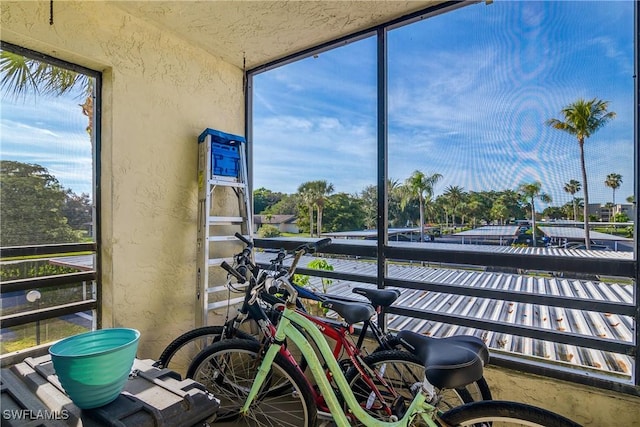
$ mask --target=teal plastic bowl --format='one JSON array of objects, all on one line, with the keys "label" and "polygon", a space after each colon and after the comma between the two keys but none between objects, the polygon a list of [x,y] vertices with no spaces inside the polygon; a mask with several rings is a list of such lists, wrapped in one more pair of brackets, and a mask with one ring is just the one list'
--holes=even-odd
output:
[{"label": "teal plastic bowl", "polygon": [[73,402],[81,409],[88,409],[102,406],[114,401],[123,389],[131,371],[137,350],[140,334],[138,330],[125,328],[114,328],[94,331],[73,336],[62,340],[51,346],[49,350],[55,371],[62,386]]}]

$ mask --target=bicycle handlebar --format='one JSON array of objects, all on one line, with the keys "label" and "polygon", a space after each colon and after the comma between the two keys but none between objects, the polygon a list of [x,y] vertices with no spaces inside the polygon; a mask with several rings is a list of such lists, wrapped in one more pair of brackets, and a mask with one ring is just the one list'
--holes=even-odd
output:
[{"label": "bicycle handlebar", "polygon": [[238,282],[242,284],[246,282],[246,278],[235,269],[231,266],[225,261],[222,261],[221,266],[224,269],[238,280]]},{"label": "bicycle handlebar", "polygon": [[240,240],[244,243],[245,243],[248,248],[253,248],[253,243],[247,239],[241,234],[237,232],[233,235]]},{"label": "bicycle handlebar", "polygon": [[[269,283],[265,283],[265,289],[270,293],[276,293],[280,287],[284,287],[287,292],[297,294],[295,289],[289,282],[293,276],[298,262],[303,255],[316,252],[330,245],[333,241],[329,238],[325,238],[314,242],[304,244],[300,246],[294,251],[295,255],[291,265],[288,270],[281,270],[277,276],[270,278]],[[252,263],[250,258],[251,252],[254,246],[252,242],[247,239],[241,234],[236,232],[234,236],[247,245],[240,254],[236,255],[235,259],[238,265],[235,269],[225,261],[221,262],[221,267],[238,280],[238,283],[244,284],[247,280],[247,266],[252,274],[257,280],[258,274],[256,266]],[[271,261],[272,265],[281,265],[286,256],[286,252],[281,250],[275,259]],[[274,282],[277,282],[275,289]]]},{"label": "bicycle handlebar", "polygon": [[304,251],[304,253],[313,253],[322,249],[330,245],[333,241],[329,238],[325,238],[314,242],[306,243],[293,250],[295,252]]},{"label": "bicycle handlebar", "polygon": [[287,301],[290,303],[295,303],[298,293],[296,289],[287,278],[272,278],[270,277],[265,280],[264,288],[269,294],[273,295],[283,290],[288,294]]},{"label": "bicycle handlebar", "polygon": [[313,244],[313,248],[314,252],[322,249],[332,244],[332,239],[330,238],[325,238],[318,241]]}]

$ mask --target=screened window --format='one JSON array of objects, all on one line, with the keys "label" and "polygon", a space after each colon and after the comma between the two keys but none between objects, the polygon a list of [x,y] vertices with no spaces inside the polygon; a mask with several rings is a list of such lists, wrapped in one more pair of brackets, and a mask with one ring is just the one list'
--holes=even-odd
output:
[{"label": "screened window", "polygon": [[[95,283],[96,213],[95,175],[98,130],[95,125],[96,86],[100,74],[3,43],[1,52],[0,82],[2,93],[2,115],[0,122],[0,243],[2,249],[0,268],[2,287],[1,301],[3,318],[2,353],[11,352],[96,328],[95,304],[97,290]],[[25,322],[18,315],[35,309],[39,312],[37,321]],[[76,313],[68,306],[63,316],[55,315],[54,310],[68,303],[78,308]],[[55,283],[45,284],[41,279],[56,276]]]}]

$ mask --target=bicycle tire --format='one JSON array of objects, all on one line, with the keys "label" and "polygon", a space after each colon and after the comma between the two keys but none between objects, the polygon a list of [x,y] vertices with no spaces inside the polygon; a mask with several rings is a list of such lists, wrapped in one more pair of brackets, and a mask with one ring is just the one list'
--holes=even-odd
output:
[{"label": "bicycle tire", "polygon": [[[483,377],[475,382],[470,384],[465,387],[467,392],[471,398],[471,401],[492,400],[492,395],[489,386],[484,377]],[[406,351],[406,348],[401,343],[399,339],[395,336],[388,336],[385,344],[381,345],[374,350],[374,353],[387,350],[401,350]],[[457,391],[462,393],[462,389]]]},{"label": "bicycle tire", "polygon": [[494,400],[492,401],[483,401],[475,402],[451,409],[440,416],[445,425],[464,427],[481,427],[497,423],[501,426],[506,426],[551,427],[580,427],[580,425],[571,420],[560,415],[544,409],[529,405],[517,402],[499,401]]},{"label": "bicycle tire", "polygon": [[[417,357],[407,351],[399,350],[384,350],[386,351],[374,352],[363,359],[368,366],[381,372],[382,366],[385,366],[383,377],[404,400],[404,409],[406,409],[420,389],[424,379],[424,365]],[[381,402],[372,395],[371,389],[364,381],[356,368],[352,366],[347,372],[345,376],[357,400],[367,411],[372,416],[379,419],[388,421],[388,414],[381,412]],[[474,401],[466,389],[458,390],[443,390],[440,395],[441,399],[436,406],[442,411]],[[392,400],[390,396],[390,390],[377,381],[373,381],[383,396]],[[401,417],[403,414],[393,414]]]},{"label": "bicycle tire", "polygon": [[[269,426],[286,426],[297,427],[315,426],[317,419],[317,408],[308,382],[300,370],[278,353],[273,363],[268,377],[263,386],[264,391],[259,393],[246,416],[240,417],[239,412],[253,383],[260,364],[261,345],[254,340],[238,339],[225,339],[209,346],[195,358],[188,371],[188,377],[203,384],[216,398],[220,399],[220,407],[217,414],[216,421],[234,421],[234,425]],[[276,394],[274,390],[281,390]]]},{"label": "bicycle tire", "polygon": [[[176,338],[165,348],[155,364],[159,368],[168,368],[178,373],[184,378],[191,362],[203,349],[220,340],[224,329],[222,325],[206,326],[194,329],[182,334]],[[253,339],[253,335],[239,330],[234,330],[234,337],[246,339]],[[226,331],[231,331],[228,327]]]}]

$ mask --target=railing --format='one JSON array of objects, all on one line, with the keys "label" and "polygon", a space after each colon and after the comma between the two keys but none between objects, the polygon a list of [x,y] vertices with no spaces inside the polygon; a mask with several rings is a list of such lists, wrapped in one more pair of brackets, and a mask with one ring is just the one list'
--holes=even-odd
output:
[{"label": "railing", "polygon": [[[369,269],[361,267],[346,270],[322,271],[299,267],[297,273],[382,287],[391,286],[412,291],[416,290],[503,302],[529,304],[538,307],[558,308],[566,311],[577,310],[609,317],[620,316],[630,320],[631,338],[627,340],[602,337],[586,332],[565,331],[500,321],[399,303],[390,308],[381,320],[385,321],[390,315],[403,316],[499,334],[507,334],[542,341],[619,354],[629,358],[633,365],[626,376],[604,374],[585,368],[568,368],[564,365],[529,357],[515,357],[511,353],[492,350],[492,364],[640,396],[639,380],[638,323],[640,312],[636,289],[637,277],[637,265],[632,253],[604,252],[595,257],[595,253],[537,248],[516,248],[433,243],[427,244],[392,242],[383,246],[383,255],[379,255],[377,241],[334,239],[332,245],[322,251],[326,253],[352,259],[368,259]],[[488,286],[466,286],[456,283],[404,278],[388,271],[390,266],[411,262],[435,264],[445,267],[481,271],[485,266],[532,271],[539,275],[560,272],[569,275],[573,273],[581,275],[590,274],[620,278],[631,290],[631,301],[616,301],[499,289]],[[255,239],[256,247],[268,249],[292,249],[307,239]],[[567,279],[551,279],[568,285]],[[486,274],[482,277],[493,277]]]},{"label": "railing", "polygon": [[[36,324],[35,341],[40,344],[40,323],[70,315],[82,316],[83,313],[91,312],[90,329],[96,328],[99,293],[96,283],[97,277],[95,257],[96,243],[75,243],[73,244],[63,244],[0,248],[0,265],[6,269],[11,266],[16,266],[15,269],[20,270],[22,264],[54,265],[70,272],[59,274],[49,274],[46,269],[36,277],[2,279],[0,283],[0,293],[3,303],[3,310],[0,319],[0,324],[5,333],[11,328],[19,328],[31,324]],[[57,291],[64,294],[49,302],[41,296]],[[65,299],[65,293],[73,292],[75,297],[70,301]],[[12,354],[2,353],[3,364]],[[9,304],[12,298],[23,303]],[[26,309],[24,302],[25,296],[29,303]],[[7,343],[3,335],[3,345]]]},{"label": "railing", "polygon": [[[637,282],[637,263],[633,257],[621,257],[614,253],[607,253],[597,257],[577,257],[570,252],[555,252],[543,249],[523,249],[518,252],[505,250],[501,247],[480,247],[472,245],[422,244],[391,242],[383,247],[382,256],[378,255],[378,243],[374,241],[336,240],[323,252],[345,259],[367,261],[360,264],[371,266],[366,272],[363,268],[352,270],[321,271],[300,267],[297,273],[379,287],[393,286],[411,291],[419,291],[528,304],[543,307],[556,307],[564,309],[604,313],[608,316],[622,316],[631,319],[631,329],[635,335],[629,340],[614,339],[570,331],[562,331],[505,322],[405,304],[393,305],[382,318],[384,322],[390,316],[407,317],[480,330],[581,347],[628,356],[634,364],[628,377],[598,374],[586,369],[582,371],[525,357],[518,357],[492,349],[493,364],[640,396],[639,379],[638,323],[640,312],[635,286]],[[472,286],[437,280],[410,279],[389,273],[390,268],[401,263],[433,264],[450,268],[463,268],[479,271],[485,266],[514,269],[601,275],[626,278],[633,290],[632,302],[582,298]],[[3,297],[13,292],[23,292],[36,289],[42,290],[83,283],[92,285],[91,297],[81,301],[67,302],[17,313],[8,312],[4,308],[0,321],[4,329],[57,318],[64,315],[98,310],[99,290],[95,285],[97,276],[94,258],[97,245],[88,243],[6,248],[0,250],[2,262],[21,257],[30,257],[39,260],[59,260],[73,253],[76,260],[80,253],[91,258],[82,271],[45,277],[0,281],[0,292]],[[257,248],[292,249],[308,239],[279,239],[255,239]]]}]

